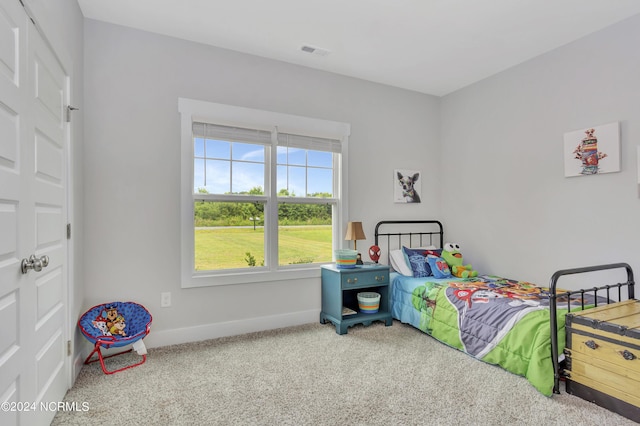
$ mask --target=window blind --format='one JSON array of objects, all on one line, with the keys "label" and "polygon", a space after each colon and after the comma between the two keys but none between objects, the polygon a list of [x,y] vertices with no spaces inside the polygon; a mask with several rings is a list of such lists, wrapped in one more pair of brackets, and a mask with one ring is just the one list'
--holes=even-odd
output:
[{"label": "window blind", "polygon": [[204,138],[235,142],[240,142],[253,143],[265,145],[271,145],[271,132],[262,130],[244,128],[211,124],[207,123],[193,122],[192,128],[193,136],[197,138]]},{"label": "window blind", "polygon": [[321,151],[337,153],[341,153],[341,144],[340,140],[299,135],[278,132],[278,145],[318,151]]}]

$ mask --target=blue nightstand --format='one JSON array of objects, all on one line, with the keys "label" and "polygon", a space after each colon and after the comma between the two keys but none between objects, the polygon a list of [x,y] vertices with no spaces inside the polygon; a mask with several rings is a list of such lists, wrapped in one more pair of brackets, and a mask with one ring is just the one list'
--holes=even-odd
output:
[{"label": "blue nightstand", "polygon": [[[386,326],[392,326],[389,298],[389,267],[385,265],[359,265],[355,268],[347,269],[339,269],[334,265],[323,265],[321,269],[322,291],[322,309],[320,315],[320,323],[325,324],[328,320],[335,325],[337,334],[346,334],[348,327],[358,324],[370,325],[374,321],[384,321]],[[358,307],[357,293],[369,291],[381,294],[379,312],[371,314],[361,313]],[[343,308],[349,308],[357,313],[349,315],[343,315]]]}]

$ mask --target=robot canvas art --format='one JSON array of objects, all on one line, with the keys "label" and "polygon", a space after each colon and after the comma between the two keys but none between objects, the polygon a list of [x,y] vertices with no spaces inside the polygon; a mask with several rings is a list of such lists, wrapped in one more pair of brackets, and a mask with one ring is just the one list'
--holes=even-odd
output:
[{"label": "robot canvas art", "polygon": [[618,122],[603,125],[590,127],[564,133],[564,164],[565,177],[584,176],[595,175],[620,171],[620,131]]}]

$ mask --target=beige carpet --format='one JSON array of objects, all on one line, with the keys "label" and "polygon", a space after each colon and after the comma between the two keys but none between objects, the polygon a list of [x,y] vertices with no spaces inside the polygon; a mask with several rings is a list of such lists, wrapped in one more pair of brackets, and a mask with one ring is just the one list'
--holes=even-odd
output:
[{"label": "beige carpet", "polygon": [[380,323],[350,328],[347,335],[337,335],[332,325],[313,324],[149,350],[147,364],[109,376],[103,374],[98,363],[83,367],[76,383],[66,396],[66,402],[89,403],[88,411],[58,412],[53,425],[111,424],[116,425],[485,425],[622,425],[635,423],[605,409],[565,393],[548,398],[537,392],[525,379],[479,361],[437,342],[419,331],[395,321],[391,328]]}]

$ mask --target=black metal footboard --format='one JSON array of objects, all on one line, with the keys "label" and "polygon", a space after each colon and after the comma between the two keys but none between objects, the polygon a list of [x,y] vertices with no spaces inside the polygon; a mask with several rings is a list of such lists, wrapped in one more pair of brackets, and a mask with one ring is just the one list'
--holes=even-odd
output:
[{"label": "black metal footboard", "polygon": [[[632,268],[626,263],[609,264],[593,266],[561,270],[555,272],[551,278],[549,287],[550,293],[550,316],[551,338],[551,353],[554,371],[554,385],[553,392],[559,394],[559,384],[561,377],[560,367],[558,359],[557,306],[557,301],[559,297],[566,297],[570,299],[572,295],[580,295],[582,300],[582,306],[576,310],[584,310],[584,294],[593,294],[596,306],[598,306],[598,291],[606,292],[606,304],[624,300],[623,299],[622,287],[627,287],[627,293],[628,299],[634,299],[634,277]],[[623,283],[617,283],[586,289],[557,293],[556,285],[561,276],[570,275],[614,269],[622,268],[626,269],[627,275],[627,281]],[[617,300],[611,298],[611,291],[617,292]],[[571,310],[570,302],[567,309]]]}]

